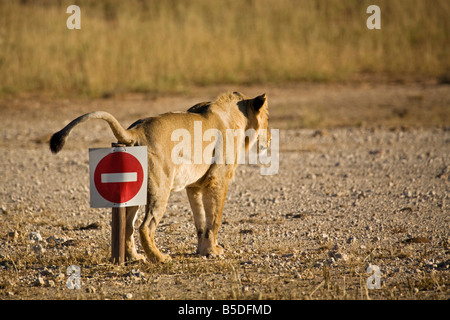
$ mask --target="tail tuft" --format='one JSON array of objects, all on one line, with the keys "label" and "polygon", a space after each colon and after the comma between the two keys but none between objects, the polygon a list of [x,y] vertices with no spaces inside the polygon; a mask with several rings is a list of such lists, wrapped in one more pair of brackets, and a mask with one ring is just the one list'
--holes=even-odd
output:
[{"label": "tail tuft", "polygon": [[53,134],[50,140],[50,150],[55,154],[59,152],[63,147],[65,143],[66,137],[61,131],[60,131]]}]

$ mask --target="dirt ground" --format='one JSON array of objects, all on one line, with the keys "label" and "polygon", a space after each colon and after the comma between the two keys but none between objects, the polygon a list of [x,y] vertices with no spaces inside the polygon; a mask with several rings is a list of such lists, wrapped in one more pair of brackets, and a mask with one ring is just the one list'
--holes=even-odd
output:
[{"label": "dirt ground", "polygon": [[[450,299],[450,268],[450,86],[433,83],[373,84],[363,83],[342,85],[316,84],[242,88],[228,87],[199,88],[175,95],[125,95],[96,100],[73,99],[69,100],[27,96],[0,100],[1,151],[0,218],[0,299],[419,299]],[[50,135],[82,113],[97,110],[110,111],[126,127],[139,118],[169,111],[184,110],[198,102],[208,100],[227,90],[237,90],[251,96],[266,92],[269,99],[271,128],[280,129],[279,171],[276,175],[262,176],[258,165],[240,165],[228,194],[218,239],[225,249],[224,257],[206,258],[196,255],[196,238],[192,215],[185,192],[172,193],[164,218],[156,232],[156,241],[161,250],[172,255],[172,261],[165,264],[148,264],[135,262],[120,266],[109,264],[111,209],[92,209],[89,205],[89,147],[109,147],[114,140],[107,124],[101,121],[92,121],[78,127],[72,132],[63,151],[56,155],[51,154],[47,145]],[[70,265],[78,265],[80,272],[80,289],[69,289],[74,274],[67,273]],[[378,273],[366,273],[369,266]],[[136,227],[142,219],[142,210]]]}]

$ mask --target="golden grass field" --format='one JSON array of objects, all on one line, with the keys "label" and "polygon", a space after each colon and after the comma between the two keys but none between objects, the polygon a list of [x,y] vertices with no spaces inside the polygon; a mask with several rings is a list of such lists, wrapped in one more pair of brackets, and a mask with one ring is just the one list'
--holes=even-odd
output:
[{"label": "golden grass field", "polygon": [[[81,9],[81,30],[67,30],[66,21],[70,15],[65,12],[73,0],[40,0],[26,1],[5,0],[0,2],[0,95],[15,95],[23,93],[49,94],[53,96],[75,96],[100,97],[129,92],[183,92],[194,86],[225,84],[276,84],[301,81],[335,81],[352,80],[363,75],[370,77],[386,77],[398,81],[448,77],[450,66],[450,2],[446,0],[425,1],[421,0],[347,0],[211,1],[205,0],[183,1],[106,1],[83,0],[75,2]],[[375,3],[381,7],[381,30],[370,30],[366,27],[367,7]]]}]

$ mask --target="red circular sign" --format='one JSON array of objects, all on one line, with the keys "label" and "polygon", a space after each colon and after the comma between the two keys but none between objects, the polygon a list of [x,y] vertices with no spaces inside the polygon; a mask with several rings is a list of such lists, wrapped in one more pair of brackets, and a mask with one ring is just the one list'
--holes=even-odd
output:
[{"label": "red circular sign", "polygon": [[125,203],[135,197],[142,185],[144,174],[143,169],[137,158],[130,154],[125,152],[114,152],[104,157],[97,165],[94,174],[94,178],[95,186],[100,195],[107,200],[114,203]]}]

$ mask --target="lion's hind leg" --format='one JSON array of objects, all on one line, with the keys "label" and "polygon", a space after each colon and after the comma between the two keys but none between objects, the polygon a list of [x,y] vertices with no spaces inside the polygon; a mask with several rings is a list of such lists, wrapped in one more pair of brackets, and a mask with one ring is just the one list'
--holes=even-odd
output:
[{"label": "lion's hind leg", "polygon": [[198,243],[197,249],[197,253],[200,253],[200,250],[202,239],[203,234],[205,230],[206,219],[205,216],[205,210],[203,204],[203,196],[200,188],[186,188],[187,193],[191,208],[193,212],[195,227],[196,227]]},{"label": "lion's hind leg", "polygon": [[170,191],[168,191],[167,194],[162,197],[157,197],[148,193],[148,203],[146,207],[145,217],[139,229],[141,242],[145,252],[148,260],[152,262],[165,262],[171,260],[170,256],[166,254],[160,252],[155,243],[154,239],[154,235],[157,227],[163,215],[164,215]]},{"label": "lion's hind leg", "polygon": [[140,260],[145,261],[145,256],[137,253],[135,244],[134,235],[134,226],[139,206],[135,206],[131,207],[126,207],[126,220],[125,243],[125,251],[126,259],[130,261],[136,260]]}]

